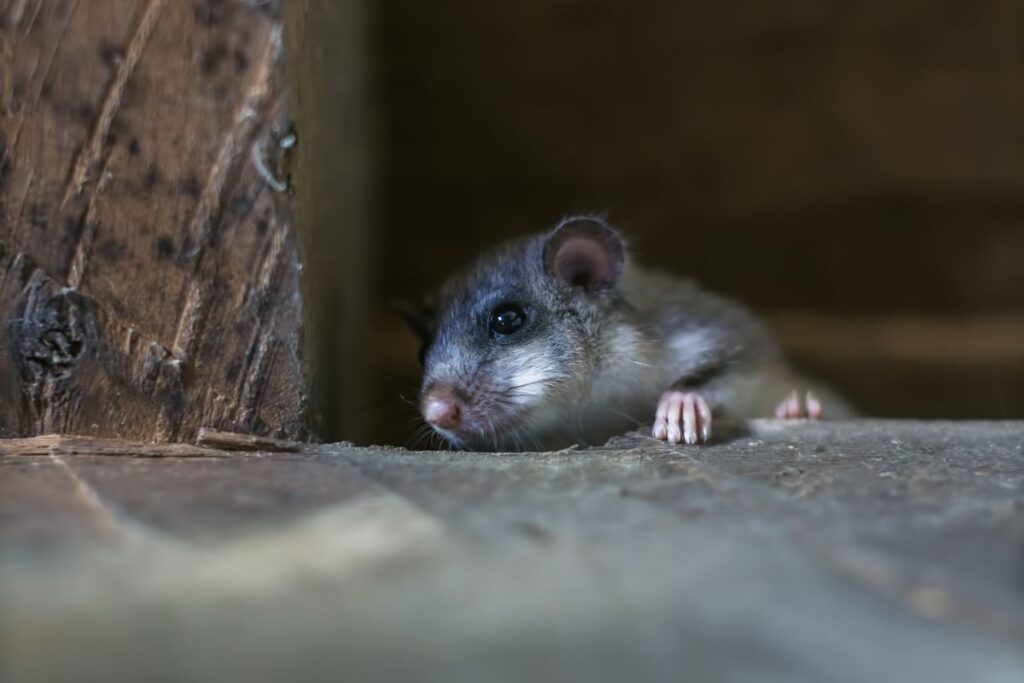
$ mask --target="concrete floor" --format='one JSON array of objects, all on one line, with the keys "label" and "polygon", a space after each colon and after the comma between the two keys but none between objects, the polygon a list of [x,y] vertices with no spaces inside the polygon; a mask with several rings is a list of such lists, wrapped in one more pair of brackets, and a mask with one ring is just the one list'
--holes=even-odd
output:
[{"label": "concrete floor", "polygon": [[917,422],[785,423],[761,421],[710,448],[670,447],[634,434],[599,449],[533,454],[425,453],[330,444],[296,453],[233,454],[185,448],[175,457],[126,457],[104,447],[47,447],[30,452],[0,449],[0,680],[13,681],[167,680],[496,681],[544,680],[801,681],[1024,681],[1024,422],[921,423]]}]

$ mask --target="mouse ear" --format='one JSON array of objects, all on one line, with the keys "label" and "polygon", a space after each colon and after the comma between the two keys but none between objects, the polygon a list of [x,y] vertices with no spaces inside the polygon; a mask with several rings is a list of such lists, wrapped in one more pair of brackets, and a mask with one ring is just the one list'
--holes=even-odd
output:
[{"label": "mouse ear", "polygon": [[433,303],[429,301],[425,301],[418,304],[411,304],[407,302],[394,302],[396,307],[409,327],[423,341],[429,341],[434,334],[436,312]]},{"label": "mouse ear", "polygon": [[615,230],[598,218],[585,217],[564,219],[548,236],[543,251],[544,268],[547,274],[572,286],[591,292],[607,288],[613,285],[621,272],[624,259],[624,248],[622,240]]}]

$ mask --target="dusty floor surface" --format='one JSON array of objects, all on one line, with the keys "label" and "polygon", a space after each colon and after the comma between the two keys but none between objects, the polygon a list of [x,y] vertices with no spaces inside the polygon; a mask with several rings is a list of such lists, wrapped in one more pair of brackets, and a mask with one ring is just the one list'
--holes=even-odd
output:
[{"label": "dusty floor surface", "polygon": [[0,456],[0,679],[7,681],[209,680],[480,681],[558,680],[787,681],[1024,681],[1024,423],[928,423],[869,421],[811,424],[762,421],[727,442],[701,448],[670,446],[631,436],[600,449],[539,454],[425,453],[334,445],[299,453],[213,455],[224,457],[139,458],[66,453]]}]

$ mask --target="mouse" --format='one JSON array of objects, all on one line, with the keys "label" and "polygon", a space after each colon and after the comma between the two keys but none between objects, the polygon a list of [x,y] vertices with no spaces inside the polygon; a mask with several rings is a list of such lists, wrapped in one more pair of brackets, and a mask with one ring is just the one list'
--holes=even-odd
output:
[{"label": "mouse", "polygon": [[759,417],[812,420],[853,416],[849,404],[828,388],[798,375],[787,363],[767,328],[742,305],[704,289],[692,280],[641,267],[631,257],[623,233],[599,215],[568,216],[546,232],[502,243],[449,277],[436,292],[414,307],[405,308],[406,319],[421,340],[422,379],[418,406],[425,424],[451,448],[488,451],[550,450],[574,446],[598,446],[641,425],[653,439],[695,447],[712,441],[718,425]]}]

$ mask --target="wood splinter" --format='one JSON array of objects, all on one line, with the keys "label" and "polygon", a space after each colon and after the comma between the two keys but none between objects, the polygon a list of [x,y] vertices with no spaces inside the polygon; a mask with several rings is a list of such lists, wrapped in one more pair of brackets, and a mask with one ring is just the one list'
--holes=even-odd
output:
[{"label": "wood splinter", "polygon": [[304,449],[304,444],[298,442],[271,438],[248,434],[221,431],[213,428],[201,427],[198,431],[196,442],[198,446],[214,448],[231,451],[299,452]]}]

